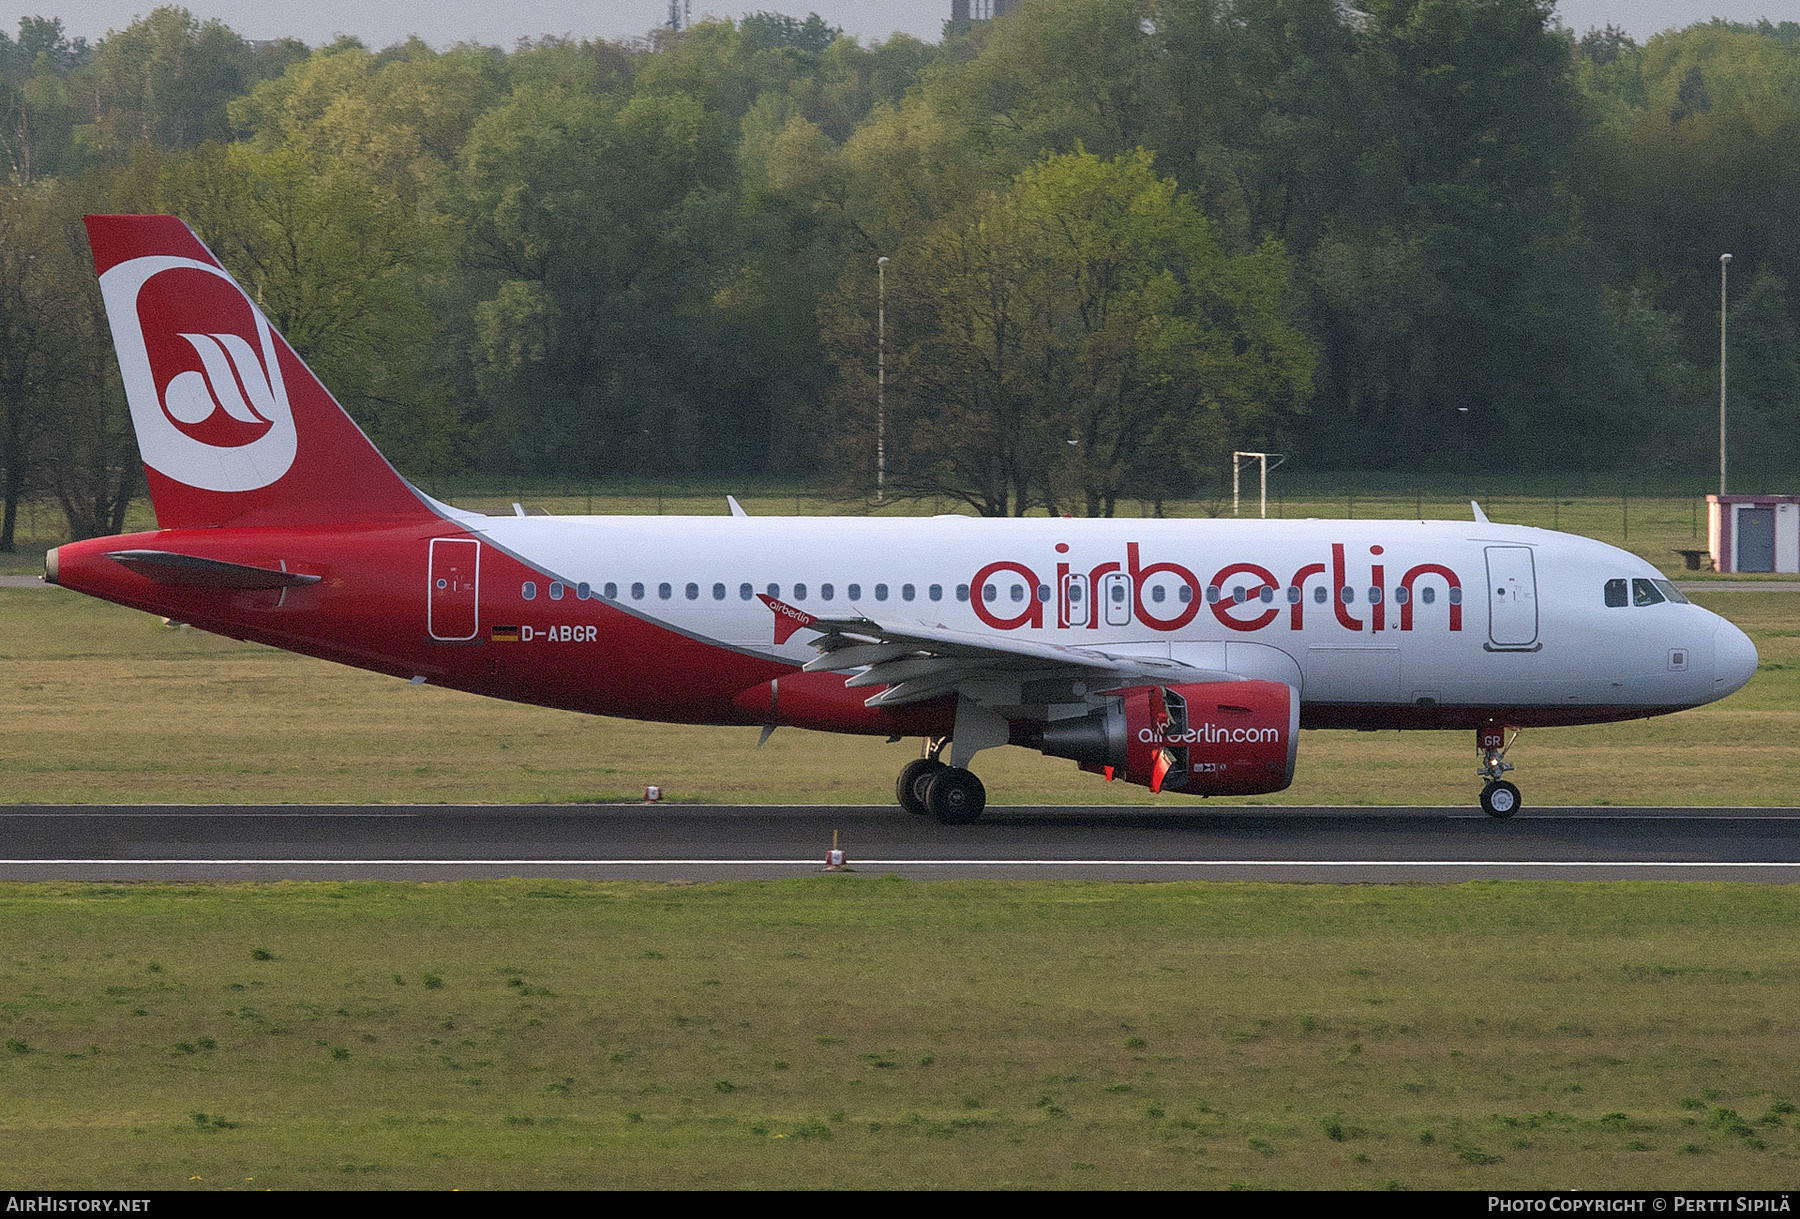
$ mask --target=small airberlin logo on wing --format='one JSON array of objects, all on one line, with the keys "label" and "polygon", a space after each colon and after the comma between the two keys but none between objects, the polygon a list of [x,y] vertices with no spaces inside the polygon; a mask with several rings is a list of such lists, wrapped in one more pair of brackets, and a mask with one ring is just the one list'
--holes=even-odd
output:
[{"label": "small airberlin logo on wing", "polygon": [[298,448],[295,427],[269,324],[224,271],[193,259],[159,255],[135,259],[110,268],[100,280],[140,449],[145,464],[178,482],[201,489],[230,492],[253,490],[273,483],[291,468]]}]

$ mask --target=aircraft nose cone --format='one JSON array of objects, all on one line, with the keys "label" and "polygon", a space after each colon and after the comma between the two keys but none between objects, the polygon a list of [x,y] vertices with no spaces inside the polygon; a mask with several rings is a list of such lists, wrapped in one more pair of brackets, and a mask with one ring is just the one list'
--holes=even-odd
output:
[{"label": "aircraft nose cone", "polygon": [[1730,622],[1722,621],[1716,626],[1714,652],[1714,698],[1722,698],[1745,685],[1756,674],[1759,658],[1755,646],[1746,634]]}]

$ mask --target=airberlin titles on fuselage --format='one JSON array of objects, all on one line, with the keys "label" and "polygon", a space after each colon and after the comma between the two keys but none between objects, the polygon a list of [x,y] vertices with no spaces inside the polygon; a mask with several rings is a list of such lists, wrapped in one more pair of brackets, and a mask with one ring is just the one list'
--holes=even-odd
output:
[{"label": "airberlin titles on fuselage", "polygon": [[[1410,565],[1390,587],[1382,544],[1368,546],[1368,567],[1353,582],[1346,543],[1330,543],[1330,562],[1302,563],[1285,585],[1268,566],[1248,561],[1227,562],[1204,585],[1189,567],[1170,561],[1144,563],[1140,542],[1127,542],[1124,562],[1102,562],[1082,572],[1063,559],[1055,562],[1055,591],[1032,566],[1017,560],[996,560],[977,569],[970,583],[956,586],[956,599],[969,601],[980,622],[995,630],[1074,630],[1137,624],[1162,632],[1177,631],[1193,623],[1203,606],[1227,629],[1248,633],[1275,626],[1284,611],[1288,631],[1305,630],[1309,603],[1316,618],[1329,605],[1337,625],[1351,631],[1414,630],[1417,604],[1433,608],[1441,595],[1446,604],[1441,620],[1450,632],[1462,632],[1464,586],[1458,573],[1445,563],[1423,562]],[[770,584],[762,594],[746,582],[740,586],[740,599],[762,601],[776,615],[775,642],[781,644],[816,618],[812,613],[779,599],[780,584]],[[859,584],[848,584],[853,612],[863,612]],[[617,585],[609,582],[597,599],[615,602]],[[713,601],[725,601],[727,584],[714,584]],[[664,582],[659,599],[673,599],[675,584]],[[633,584],[632,600],[643,600],[646,583]],[[698,584],[688,584],[687,601],[699,600]],[[795,599],[806,597],[806,583],[792,585]],[[886,600],[888,585],[876,584],[876,600]],[[824,599],[832,599],[832,583],[818,585]],[[522,638],[545,638],[545,628],[539,627]],[[932,600],[940,597],[942,585],[930,585]],[[522,599],[535,600],[535,580]],[[1047,607],[1054,597],[1056,618],[1050,620]],[[1058,555],[1069,553],[1068,543],[1056,544]],[[902,599],[911,601],[913,585],[907,584]]]},{"label": "airberlin titles on fuselage", "polygon": [[[1190,568],[1172,561],[1144,563],[1139,542],[1128,542],[1124,566],[1114,560],[1082,570],[1061,558],[1055,564],[1055,586],[1045,583],[1034,568],[1018,560],[999,560],[979,568],[969,586],[969,598],[976,616],[990,629],[1095,629],[1134,621],[1156,631],[1177,631],[1191,624],[1204,606],[1227,629],[1250,633],[1273,626],[1286,610],[1287,630],[1305,630],[1309,594],[1316,614],[1328,603],[1339,626],[1351,631],[1414,630],[1415,604],[1433,605],[1441,594],[1448,604],[1447,625],[1450,632],[1462,631],[1463,582],[1450,566],[1435,562],[1414,563],[1390,587],[1382,544],[1368,546],[1367,581],[1351,581],[1345,543],[1330,545],[1330,561],[1302,564],[1285,583],[1266,566],[1245,560],[1225,564],[1204,585]],[[1018,577],[1005,601],[995,578],[1004,574]],[[1055,620],[1047,621],[1046,607],[1054,597]],[[1388,603],[1397,607],[1397,623],[1389,623]],[[1057,555],[1068,555],[1068,543],[1056,544]],[[1169,591],[1174,593],[1172,612],[1165,610]],[[1016,603],[1016,613],[1002,612]]]}]

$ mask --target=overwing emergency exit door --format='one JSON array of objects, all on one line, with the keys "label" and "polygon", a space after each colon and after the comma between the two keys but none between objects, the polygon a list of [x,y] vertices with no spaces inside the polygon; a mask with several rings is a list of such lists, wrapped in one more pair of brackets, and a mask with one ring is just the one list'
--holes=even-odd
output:
[{"label": "overwing emergency exit door", "polygon": [[1089,582],[1087,575],[1071,574],[1064,577],[1062,593],[1065,619],[1068,626],[1080,627],[1088,625],[1090,612]]},{"label": "overwing emergency exit door", "polygon": [[1110,626],[1130,625],[1132,612],[1132,584],[1130,575],[1115,572],[1102,576],[1102,590],[1105,623]]},{"label": "overwing emergency exit door", "polygon": [[1533,548],[1521,546],[1488,546],[1486,550],[1490,623],[1490,648],[1509,650],[1535,650],[1538,645],[1538,607],[1536,593]]},{"label": "overwing emergency exit door", "polygon": [[428,634],[433,639],[444,641],[463,641],[475,638],[478,628],[479,540],[464,538],[431,539],[429,555]]}]

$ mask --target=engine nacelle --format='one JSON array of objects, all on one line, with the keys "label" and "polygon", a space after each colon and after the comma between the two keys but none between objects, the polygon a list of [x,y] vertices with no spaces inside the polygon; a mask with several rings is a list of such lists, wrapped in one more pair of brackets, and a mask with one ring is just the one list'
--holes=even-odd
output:
[{"label": "engine nacelle", "polygon": [[1295,766],[1300,707],[1294,689],[1282,682],[1257,680],[1135,687],[1120,690],[1104,709],[1084,717],[1035,725],[1014,743],[1033,745],[1046,755],[1073,759],[1084,769],[1149,787],[1153,791],[1176,791],[1197,795],[1253,795],[1281,791],[1291,784]]}]

